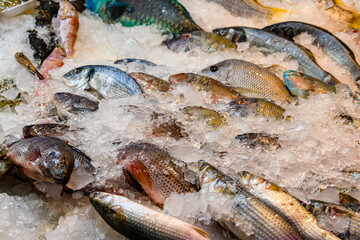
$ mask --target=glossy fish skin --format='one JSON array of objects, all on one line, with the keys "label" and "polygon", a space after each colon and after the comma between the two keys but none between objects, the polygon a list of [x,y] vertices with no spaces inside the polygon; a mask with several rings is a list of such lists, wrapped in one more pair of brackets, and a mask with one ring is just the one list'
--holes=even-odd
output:
[{"label": "glossy fish skin", "polygon": [[310,24],[299,22],[289,21],[291,22],[284,22],[268,26],[262,29],[275,34],[285,38],[291,41],[294,41],[293,38],[298,35],[305,32],[309,34],[314,37],[314,42],[312,42],[322,48],[325,53],[335,62],[340,66],[345,69],[351,74],[355,81],[355,82],[360,81],[360,67],[355,58],[354,54],[348,46],[343,42],[335,36],[328,31],[324,29]]},{"label": "glossy fish skin", "polygon": [[201,73],[217,80],[226,85],[229,85],[235,89],[238,88],[247,89],[250,91],[242,91],[241,95],[248,97],[263,98],[275,101],[287,102],[292,98],[281,79],[267,70],[261,67],[246,61],[235,59],[228,59],[208,67],[202,70]]},{"label": "glossy fish skin", "polygon": [[79,27],[79,23],[78,14],[75,8],[70,2],[66,1],[60,1],[60,6],[57,18],[59,25],[58,33],[59,39],[63,48],[64,48],[65,52],[68,57],[72,57],[74,53],[74,47],[77,36],[77,34]]},{"label": "glossy fish skin", "polygon": [[16,52],[18,53],[15,53],[15,58],[19,64],[26,68],[32,75],[36,76],[41,80],[45,78],[39,73],[39,72],[33,65],[30,60],[26,57],[24,53],[20,52]]},{"label": "glossy fish skin", "polygon": [[141,59],[127,58],[124,59],[117,60],[113,63],[116,64],[121,64],[128,65],[130,63],[136,63],[140,64],[145,67],[154,67],[158,65],[150,61]]},{"label": "glossy fish skin", "polygon": [[263,99],[253,98],[240,98],[236,100],[231,102],[230,102],[228,106],[227,111],[230,115],[235,115],[243,117],[248,115],[252,113],[256,115],[261,115],[265,117],[272,117],[276,119],[280,119],[284,117],[283,114],[286,110],[284,109],[272,102]]},{"label": "glossy fish skin", "polygon": [[188,33],[186,33],[176,38],[164,41],[164,44],[171,50],[175,52],[186,52],[193,49],[195,47],[199,47],[207,52],[211,52],[220,50],[220,51],[228,49],[236,51],[237,46],[229,40],[217,34],[207,32],[200,30],[202,31],[195,31]]},{"label": "glossy fish skin", "polygon": [[213,32],[221,35],[236,43],[237,42],[249,42],[251,46],[262,47],[266,48],[269,52],[284,52],[296,59],[300,67],[304,73],[310,75],[315,78],[319,79],[329,84],[335,85],[337,83],[341,83],[335,77],[321,68],[316,62],[315,58],[312,53],[305,48],[290,41],[284,38],[278,36],[272,33],[260,29],[245,27],[229,27],[227,28],[222,28],[213,30]]},{"label": "glossy fish skin", "polygon": [[132,72],[134,73],[129,73],[130,76],[136,80],[136,81],[142,88],[145,92],[151,95],[154,94],[159,94],[168,92],[170,88],[170,84],[166,81],[151,75],[145,73],[139,72]]},{"label": "glossy fish skin", "polygon": [[86,89],[94,89],[100,93],[104,97],[109,99],[120,98],[128,97],[141,92],[141,88],[131,76],[117,68],[111,66],[101,65],[87,65],[85,66],[79,67],[70,71],[64,75],[65,81],[66,84],[72,87],[76,87]]},{"label": "glossy fish skin", "polygon": [[91,100],[85,97],[65,92],[54,93],[54,102],[57,109],[58,114],[61,118],[62,119],[66,119],[70,118],[73,114],[76,115],[80,115],[84,116],[89,115],[97,110],[98,108],[99,103]]},{"label": "glossy fish skin", "polygon": [[246,133],[244,134],[238,135],[234,138],[237,140],[249,146],[250,147],[255,147],[259,145],[263,146],[264,147],[268,147],[272,149],[277,149],[281,147],[279,143],[278,142],[278,137],[276,136],[272,136],[268,134],[260,133]]},{"label": "glossy fish skin", "polygon": [[293,197],[284,190],[274,184],[267,181],[248,172],[240,172],[238,175],[240,184],[244,189],[258,198],[269,207],[291,224],[300,234],[304,239],[321,240],[331,239],[334,240],[341,240],[330,232],[318,227],[316,218]]},{"label": "glossy fish skin", "polygon": [[[176,160],[171,157],[168,152],[150,143],[143,143],[131,143],[123,148],[119,151],[117,164],[124,164],[123,168],[123,172],[128,182],[138,190],[141,192],[145,192],[155,203],[162,207],[166,198],[170,196],[172,192],[183,193],[192,192],[196,190],[196,186],[185,180],[184,173],[185,175],[185,169],[183,169],[177,164]],[[183,163],[181,164],[185,165],[187,164]]]},{"label": "glossy fish skin", "polygon": [[309,96],[309,92],[313,92],[323,94],[330,92],[335,92],[335,86],[327,84],[323,82],[308,75],[304,74],[300,72],[289,70],[290,71],[285,71],[283,75],[285,84],[293,96],[298,97],[306,98]]},{"label": "glossy fish skin", "polygon": [[188,106],[183,109],[183,110],[190,118],[191,119],[196,120],[201,122],[207,126],[212,129],[216,129],[222,125],[226,123],[226,121],[224,117],[217,112],[212,110],[208,109],[198,106]]},{"label": "glossy fish skin", "polygon": [[214,103],[223,102],[228,102],[236,99],[242,96],[230,87],[225,85],[217,80],[202,75],[190,73],[178,73],[180,74],[173,75],[168,78],[170,82],[175,85],[179,84],[183,82],[187,83],[191,85],[195,85],[199,90],[205,91],[211,94],[211,98]]},{"label": "glossy fish skin", "polygon": [[49,71],[55,69],[62,67],[64,65],[63,60],[66,56],[66,54],[64,50],[60,47],[55,47],[51,54],[45,59],[40,69],[40,73],[45,77],[45,79],[51,78],[50,77]]},{"label": "glossy fish skin", "polygon": [[27,138],[43,136],[50,137],[57,137],[62,135],[68,130],[69,126],[64,124],[50,123],[52,124],[36,124],[25,126],[23,127],[22,132],[25,139]]},{"label": "glossy fish skin", "polygon": [[[287,222],[253,195],[243,190],[238,183],[209,164],[201,160],[199,164],[201,191],[205,191],[214,192],[233,199],[233,203],[232,207],[236,212],[230,220],[221,220],[224,225],[232,231],[235,235],[241,239],[256,239],[260,240],[267,239],[281,239],[285,240],[296,239],[302,239],[298,232]],[[238,224],[240,223],[247,223],[245,224]]]},{"label": "glossy fish skin", "polygon": [[134,202],[125,197],[101,192],[95,192],[90,195],[90,202],[106,222],[114,229],[121,234],[130,239],[155,240],[210,240],[209,235],[202,230],[192,225],[172,217],[166,215]]},{"label": "glossy fish skin", "polygon": [[88,0],[86,3],[88,9],[93,12],[99,15],[102,20],[107,23],[120,22],[123,26],[130,27],[140,25],[148,25],[155,24],[158,28],[172,33],[175,37],[180,34],[197,30],[201,30],[201,28],[194,22],[189,13],[180,3],[175,0],[123,0],[116,2],[105,0]]}]

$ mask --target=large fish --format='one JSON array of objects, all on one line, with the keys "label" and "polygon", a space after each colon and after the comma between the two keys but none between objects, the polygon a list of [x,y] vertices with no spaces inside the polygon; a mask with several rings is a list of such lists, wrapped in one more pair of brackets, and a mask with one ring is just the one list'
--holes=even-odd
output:
[{"label": "large fish", "polygon": [[330,232],[319,227],[317,224],[316,218],[293,197],[284,190],[275,185],[248,172],[241,172],[239,175],[239,182],[244,189],[255,196],[294,226],[304,239],[321,240],[341,240]]},{"label": "large fish", "polygon": [[294,37],[298,35],[303,33],[307,33],[315,38],[313,43],[317,45],[322,48],[325,53],[335,62],[340,66],[345,69],[351,74],[354,79],[356,83],[360,84],[360,66],[356,61],[354,53],[351,50],[347,45],[331,33],[323,28],[309,24],[301,22],[289,21],[291,22],[284,22],[268,26],[262,29],[268,31],[285,38],[291,41],[294,41]]},{"label": "large fish", "polygon": [[182,111],[183,111],[188,115],[191,120],[199,121],[205,125],[212,129],[216,129],[227,122],[226,121],[225,119],[222,115],[215,111],[199,106],[187,106],[189,107],[185,107]]},{"label": "large fish", "polygon": [[301,69],[305,73],[321,80],[327,83],[335,84],[340,82],[332,75],[321,68],[316,62],[315,58],[311,52],[305,48],[290,41],[284,38],[280,37],[275,34],[260,29],[245,27],[228,27],[213,30],[213,32],[221,35],[226,37],[234,42],[249,42],[251,46],[261,47],[266,48],[267,51],[272,52],[282,52],[286,53],[290,56],[297,60]]},{"label": "large fish", "polygon": [[[156,203],[161,207],[164,203],[166,198],[167,198],[173,193],[181,193],[192,192],[196,190],[196,186],[193,184],[185,180],[184,175],[187,171],[175,163],[180,163],[180,161],[173,159],[168,152],[150,143],[132,143],[119,150],[118,158],[118,164],[124,164],[123,169],[124,174],[128,182],[138,190],[145,193]],[[185,165],[183,162],[181,165]]]},{"label": "large fish", "polygon": [[100,93],[103,97],[108,98],[121,98],[128,97],[137,93],[141,93],[141,88],[131,76],[117,68],[111,66],[101,65],[87,65],[74,69],[70,71],[64,75],[65,81],[66,84],[73,87],[76,87],[88,90],[93,89]]},{"label": "large fish", "polygon": [[234,59],[229,59],[207,67],[200,72],[205,75],[211,77],[227,85],[231,86],[242,95],[246,97],[257,98],[264,98],[270,100],[285,102],[290,100],[291,96],[281,79],[267,70],[257,65],[242,60]]},{"label": "large fish", "polygon": [[236,99],[242,96],[233,89],[216,80],[209,77],[197,74],[191,73],[178,73],[180,74],[173,75],[169,77],[169,81],[173,84],[179,84],[183,82],[191,85],[195,85],[198,89],[210,93],[212,101],[216,103],[221,102],[228,102]]},{"label": "large fish", "polygon": [[157,211],[151,209],[122,196],[99,192],[90,193],[90,201],[96,210],[107,223],[119,233],[130,239],[153,240],[210,240],[209,235],[202,230],[192,225],[170,216],[165,215]]},{"label": "large fish", "polygon": [[97,14],[107,23],[120,22],[123,26],[130,27],[140,25],[149,25],[153,24],[161,29],[169,32],[176,36],[180,34],[197,30],[201,30],[201,28],[194,22],[189,13],[180,3],[175,0],[122,0],[118,1],[106,0],[87,0],[86,3],[88,9]]},{"label": "large fish", "polygon": [[241,239],[256,239],[260,240],[267,239],[281,239],[285,240],[296,239],[302,239],[298,232],[287,222],[253,195],[243,190],[238,183],[209,164],[201,160],[199,164],[201,191],[215,192],[221,195],[226,196],[233,200],[232,208],[235,210],[235,214],[229,218],[221,219],[221,222],[232,232]]}]

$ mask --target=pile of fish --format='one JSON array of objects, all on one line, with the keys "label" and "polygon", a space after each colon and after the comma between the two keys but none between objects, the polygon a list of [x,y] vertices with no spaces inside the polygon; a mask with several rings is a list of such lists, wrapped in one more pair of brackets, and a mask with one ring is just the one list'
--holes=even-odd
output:
[{"label": "pile of fish", "polygon": [[[339,203],[299,199],[296,195],[268,180],[268,176],[258,176],[248,171],[233,171],[219,161],[211,161],[241,153],[208,140],[212,136],[225,138],[224,142],[243,146],[247,149],[258,149],[270,155],[282,149],[281,135],[261,131],[235,132],[232,140],[222,136],[220,131],[232,131],[232,124],[249,116],[263,119],[266,124],[278,122],[283,123],[302,116],[289,116],[287,110],[298,105],[317,95],[344,96],[356,107],[360,101],[360,67],[352,50],[341,40],[326,29],[300,21],[281,21],[261,29],[247,26],[229,26],[206,31],[195,22],[187,9],[175,0],[111,0],[62,1],[40,0],[35,15],[35,28],[28,31],[28,43],[33,51],[33,57],[27,57],[24,52],[17,52],[13,57],[33,78],[34,85],[29,92],[20,92],[13,80],[6,79],[0,86],[0,111],[16,113],[20,104],[31,105],[37,120],[23,127],[21,137],[8,137],[0,143],[0,182],[7,177],[15,177],[27,182],[58,200],[67,194],[80,194],[85,196],[106,223],[126,238],[133,239],[218,239],[216,234],[203,230],[200,219],[195,219],[196,226],[166,213],[167,200],[182,195],[206,196],[213,199],[203,211],[207,213],[212,223],[219,223],[228,239],[360,239],[360,202],[349,193],[353,190],[339,185]],[[55,73],[71,62],[76,65],[76,45],[82,26],[79,19],[84,13],[105,23],[133,27],[150,24],[163,39],[161,46],[179,55],[186,54],[195,55],[199,52],[233,54],[240,52],[242,44],[249,44],[245,52],[255,48],[264,55],[283,54],[297,63],[298,69],[286,69],[282,66],[263,66],[245,60],[229,58],[193,72],[177,72],[166,70],[162,78],[151,69],[166,68],[144,59],[126,58],[107,64],[78,65],[62,75],[60,82]],[[84,120],[94,118],[94,132],[112,129],[111,125],[100,128],[95,124],[98,115],[105,113],[109,119],[120,114],[132,116],[142,123],[141,129],[126,129],[129,133],[118,139],[113,139],[110,132],[105,144],[116,149],[111,156],[111,163],[120,178],[106,179],[104,167],[95,163],[82,147],[87,141],[90,147],[92,139],[82,139],[85,131],[88,126],[80,128]],[[286,14],[291,16],[292,10],[264,6],[253,0],[212,0],[238,17],[256,19],[279,19]],[[319,6],[327,2],[326,12],[347,24],[346,28],[360,29],[360,4],[355,0],[342,1],[318,1]],[[304,34],[309,35],[328,58],[350,75],[353,85],[349,86],[331,72],[325,70],[318,64],[314,55],[306,46],[300,45],[297,39]],[[201,161],[186,162],[173,155],[170,149],[174,141],[209,152]],[[340,119],[353,125],[355,133],[360,126],[360,119],[345,111],[334,116],[334,122]],[[341,171],[346,177],[358,179],[360,170],[355,168]],[[136,130],[148,137],[148,141],[138,141]],[[16,92],[16,97],[9,99],[4,94],[11,89]],[[106,106],[114,102],[121,105],[106,112]],[[155,139],[162,139],[166,143],[160,146]],[[186,100],[191,93],[197,101]],[[133,66],[138,66],[138,71],[127,71]],[[181,154],[189,154],[186,147]],[[336,224],[342,220],[341,230]]]}]

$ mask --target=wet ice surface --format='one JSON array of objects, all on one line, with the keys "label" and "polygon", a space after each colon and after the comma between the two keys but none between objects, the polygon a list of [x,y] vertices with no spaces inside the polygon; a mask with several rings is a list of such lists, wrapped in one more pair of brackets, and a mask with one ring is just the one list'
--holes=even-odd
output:
[{"label": "wet ice surface", "polygon": [[[197,168],[196,162],[203,159],[218,167],[227,174],[235,176],[236,172],[245,170],[261,176],[285,188],[300,200],[307,201],[320,193],[320,189],[331,187],[353,188],[358,186],[359,180],[345,176],[342,170],[359,170],[359,131],[337,116],[344,114],[360,118],[359,105],[353,104],[347,93],[319,95],[311,95],[308,100],[299,99],[299,103],[293,103],[286,106],[287,120],[275,120],[252,116],[242,118],[226,116],[227,124],[214,131],[197,122],[190,122],[179,109],[193,105],[206,107],[222,112],[224,105],[208,105],[209,96],[190,87],[181,85],[162,97],[144,97],[137,95],[127,99],[101,100],[98,111],[90,116],[72,118],[68,122],[72,130],[64,136],[70,143],[83,151],[92,158],[93,164],[98,170],[93,187],[112,189],[156,209],[147,198],[133,190],[125,181],[121,165],[116,164],[117,150],[130,142],[148,141],[168,150],[172,156],[184,161],[193,169]],[[142,27],[126,28],[119,25],[106,25],[86,11],[80,15],[80,26],[73,59],[66,58],[63,68],[51,72],[52,76],[49,92],[42,93],[51,95],[60,91],[68,91],[96,100],[95,96],[82,90],[70,88],[63,83],[62,75],[75,67],[90,64],[104,64],[116,66],[128,72],[143,70],[137,63],[125,66],[112,64],[115,60],[126,58],[141,58],[157,63],[158,67],[146,68],[145,72],[167,80],[170,75],[182,72],[196,72],[207,66],[229,58],[243,59],[264,66],[279,65],[285,69],[297,69],[298,64],[283,54],[271,54],[265,55],[255,48],[251,48],[245,43],[240,45],[237,53],[224,52],[206,53],[198,49],[185,53],[173,53],[160,43],[165,39],[155,27]],[[65,195],[59,203],[35,190],[29,185],[24,186],[22,182],[9,186],[9,179],[0,179],[0,198],[2,203],[0,209],[2,239],[123,239],[120,235],[108,227],[81,194]],[[18,88],[22,91],[28,104],[22,103],[13,112],[9,109],[0,112],[0,138],[7,143],[20,138],[22,126],[36,122],[35,97],[33,91],[35,81],[13,58],[15,52],[22,51],[32,60],[32,51],[29,46],[26,31],[34,27],[34,18],[30,16],[20,16],[13,18],[0,20],[1,41],[0,66],[1,78],[15,79]],[[301,20],[327,28],[349,45],[359,60],[360,50],[354,43],[358,33],[348,32],[345,25],[335,23],[313,1],[304,1],[300,4],[291,6],[295,12],[280,19],[265,20],[252,20],[234,17],[216,3],[204,1],[184,0],[182,2],[196,21],[206,30],[220,27],[243,25],[254,27],[261,27],[283,20]],[[210,220],[218,218],[222,211],[228,211],[226,203],[213,206],[215,196],[201,192],[181,196],[173,195],[167,200],[163,211],[178,218],[200,226],[212,234],[214,239],[232,239],[228,234]],[[177,141],[171,138],[151,136],[152,112],[164,113],[176,119],[183,124],[190,137]],[[266,149],[245,147],[234,140],[236,135],[250,132],[264,132],[278,135],[281,147],[275,151]],[[322,66],[329,70],[342,81],[349,83],[349,77],[331,62],[315,47],[311,47]],[[326,192],[319,196],[330,201],[337,201],[335,196]],[[312,42],[308,36],[302,35],[299,40],[302,44]]]}]

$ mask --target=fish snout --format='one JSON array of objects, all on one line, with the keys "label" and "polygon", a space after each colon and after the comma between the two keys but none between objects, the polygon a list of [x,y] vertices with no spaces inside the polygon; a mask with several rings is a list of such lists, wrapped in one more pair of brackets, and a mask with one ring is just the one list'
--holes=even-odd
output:
[{"label": "fish snout", "polygon": [[187,79],[187,74],[183,73],[178,73],[180,74],[176,74],[169,77],[169,81],[172,82],[170,83],[176,85],[182,82],[185,82]]}]

